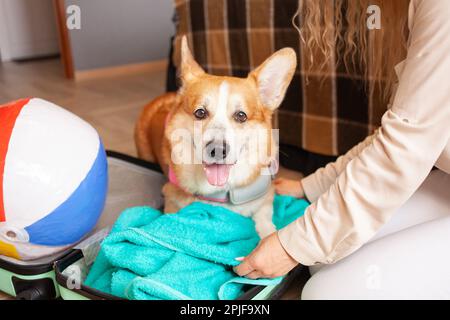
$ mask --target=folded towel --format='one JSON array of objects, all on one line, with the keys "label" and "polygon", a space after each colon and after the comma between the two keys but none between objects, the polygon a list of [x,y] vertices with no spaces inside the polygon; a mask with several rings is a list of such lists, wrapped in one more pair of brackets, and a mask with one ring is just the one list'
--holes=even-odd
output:
[{"label": "folded towel", "polygon": [[[234,299],[242,295],[245,284],[271,285],[279,283],[282,278],[252,280],[237,276],[231,268],[239,264],[234,258],[248,255],[257,245],[260,239],[256,232],[253,220],[237,214],[222,207],[200,203],[194,203],[173,214],[163,214],[159,211],[149,207],[139,207],[128,209],[122,213],[109,234],[102,243],[100,251],[84,284],[104,292],[123,298],[140,300],[157,299]],[[285,196],[275,196],[273,223],[280,229],[302,215],[309,202]]]}]

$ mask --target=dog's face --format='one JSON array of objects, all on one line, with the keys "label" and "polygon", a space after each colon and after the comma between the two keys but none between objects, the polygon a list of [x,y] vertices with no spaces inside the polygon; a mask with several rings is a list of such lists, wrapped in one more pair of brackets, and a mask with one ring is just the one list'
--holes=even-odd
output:
[{"label": "dog's face", "polygon": [[187,41],[183,37],[182,44],[181,74],[182,86],[179,93],[182,103],[171,113],[165,134],[171,148],[171,163],[180,184],[191,192],[207,193],[230,187],[244,185],[257,176],[276,154],[277,150],[273,140],[271,122],[272,114],[282,101],[296,68],[296,56],[294,51],[288,48],[278,51],[245,78],[222,77],[206,74],[194,60],[187,45]]}]

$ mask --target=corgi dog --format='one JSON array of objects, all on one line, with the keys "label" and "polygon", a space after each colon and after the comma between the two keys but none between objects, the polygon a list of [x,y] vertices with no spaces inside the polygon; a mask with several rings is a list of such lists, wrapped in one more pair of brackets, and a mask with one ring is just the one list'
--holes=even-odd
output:
[{"label": "corgi dog", "polygon": [[205,72],[194,59],[188,46],[186,36],[181,40],[180,90],[176,93],[169,93],[155,100],[144,108],[136,126],[135,137],[138,153],[141,158],[159,163],[170,180],[163,188],[166,213],[173,213],[195,201],[200,201],[225,207],[234,212],[253,218],[257,232],[262,239],[276,231],[272,221],[274,192],[271,175],[277,155],[278,149],[272,130],[272,114],[280,105],[296,70],[297,58],[294,50],[290,48],[281,49],[271,56],[245,78],[209,75]]}]

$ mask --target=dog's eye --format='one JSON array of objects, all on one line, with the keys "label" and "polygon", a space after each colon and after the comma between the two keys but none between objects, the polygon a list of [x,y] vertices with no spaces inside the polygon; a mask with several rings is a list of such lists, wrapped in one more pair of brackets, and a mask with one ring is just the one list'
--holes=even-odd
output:
[{"label": "dog's eye", "polygon": [[202,120],[206,118],[208,116],[208,112],[204,109],[202,108],[198,108],[200,109],[195,110],[194,115],[198,120]]},{"label": "dog's eye", "polygon": [[248,118],[247,117],[246,113],[242,111],[239,111],[235,113],[234,116],[233,116],[236,121],[241,123],[246,122]]}]

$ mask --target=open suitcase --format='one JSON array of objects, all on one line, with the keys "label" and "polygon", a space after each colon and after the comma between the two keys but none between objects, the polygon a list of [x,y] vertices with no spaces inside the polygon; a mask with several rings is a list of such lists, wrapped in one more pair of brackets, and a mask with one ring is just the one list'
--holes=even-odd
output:
[{"label": "open suitcase", "polygon": [[18,299],[30,300],[53,299],[59,297],[59,290],[55,278],[54,266],[55,262],[71,252],[73,250],[68,250],[57,255],[47,257],[30,262],[25,262],[2,256],[0,256],[0,291],[7,293],[9,295]]},{"label": "open suitcase", "polygon": [[[166,179],[158,165],[135,158],[114,152],[108,152],[109,176],[109,190],[104,211],[95,229],[82,242],[71,249],[56,256],[47,257],[38,261],[24,262],[0,256],[0,290],[19,299],[50,299],[59,297],[72,300],[88,299],[93,300],[119,299],[118,297],[112,296],[83,285],[84,279],[88,272],[89,267],[95,258],[100,243],[123,210],[129,207],[145,205],[160,209],[163,205],[161,189]],[[255,299],[279,299],[301,270],[298,268],[293,271],[277,286],[249,286],[245,293],[239,298],[244,300]]]}]

